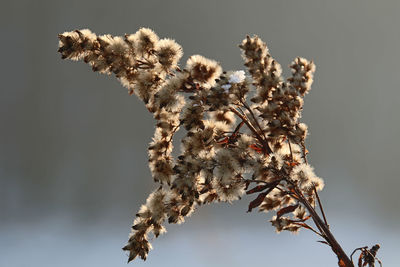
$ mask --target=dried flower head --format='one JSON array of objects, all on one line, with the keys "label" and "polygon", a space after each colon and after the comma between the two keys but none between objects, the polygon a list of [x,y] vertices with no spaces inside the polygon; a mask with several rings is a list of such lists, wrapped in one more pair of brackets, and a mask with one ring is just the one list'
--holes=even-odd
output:
[{"label": "dried flower head", "polygon": [[158,37],[151,29],[147,28],[141,28],[133,35],[128,37],[128,40],[134,45],[135,51],[135,52],[139,54],[150,53],[153,51],[159,39]]},{"label": "dried flower head", "polygon": [[179,61],[183,54],[181,46],[174,41],[175,40],[167,39],[161,39],[157,44],[155,49],[155,53],[156,53],[159,59],[160,64],[167,70],[171,69],[175,69],[177,66],[178,61]]},{"label": "dried flower head", "polygon": [[208,59],[202,56],[198,55],[194,55],[189,58],[187,62],[187,68],[194,80],[197,81],[202,84],[207,84],[214,85],[214,80],[219,77],[222,71],[221,67],[219,65],[216,61]]}]

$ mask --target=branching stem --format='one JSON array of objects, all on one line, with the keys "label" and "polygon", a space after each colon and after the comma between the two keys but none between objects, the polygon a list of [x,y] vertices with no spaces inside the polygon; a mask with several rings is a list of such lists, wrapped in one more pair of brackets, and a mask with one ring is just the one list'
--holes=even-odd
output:
[{"label": "branching stem", "polygon": [[264,132],[264,131],[259,123],[252,110],[248,105],[245,100],[241,99],[240,101],[242,104],[250,114],[260,131],[261,135],[263,136],[264,140],[267,140],[265,135]]},{"label": "branching stem", "polygon": [[240,118],[241,118],[251,131],[256,137],[262,145],[263,147],[264,154],[271,154],[272,152],[271,148],[269,146],[268,142],[264,139],[263,138],[249,121],[247,118],[234,108],[230,108],[230,110]]},{"label": "branching stem", "polygon": [[297,188],[297,186],[294,186],[294,190],[299,197],[299,201],[303,204],[308,211],[312,217],[316,225],[321,231],[325,239],[329,244],[334,252],[337,256],[339,260],[339,266],[350,267],[354,267],[354,265],[350,259],[344,251],[336,240],[332,233],[330,232],[329,228],[322,220],[318,214],[312,206],[308,201],[301,193]]}]

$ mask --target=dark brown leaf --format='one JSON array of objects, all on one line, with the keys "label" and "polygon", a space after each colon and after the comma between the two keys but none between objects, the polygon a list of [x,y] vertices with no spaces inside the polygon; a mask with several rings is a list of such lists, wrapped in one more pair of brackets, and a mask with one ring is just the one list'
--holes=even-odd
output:
[{"label": "dark brown leaf", "polygon": [[248,207],[248,211],[246,212],[251,212],[253,208],[255,208],[259,206],[263,201],[268,193],[264,192],[262,193],[260,193],[257,197],[257,198],[250,202]]},{"label": "dark brown leaf", "polygon": [[255,199],[249,203],[248,210],[247,212],[251,212],[253,208],[258,207],[263,201],[268,194],[279,184],[280,180],[278,180],[268,184],[269,187],[267,191],[264,192],[259,194],[256,199]]},{"label": "dark brown leaf", "polygon": [[259,192],[268,188],[269,188],[268,193],[273,189],[279,184],[280,180],[277,180],[263,185],[259,185],[250,190],[247,191],[246,194],[251,194],[257,192]]},{"label": "dark brown leaf", "polygon": [[245,190],[247,190],[250,184],[250,180],[245,180]]},{"label": "dark brown leaf", "polygon": [[299,205],[297,204],[295,205],[293,205],[285,207],[281,209],[277,212],[277,218],[279,218],[283,215],[294,211]]},{"label": "dark brown leaf", "polygon": [[249,204],[249,208],[247,211],[247,212],[251,212],[251,210],[261,205],[261,204],[267,195],[279,184],[280,180],[277,180],[277,181],[270,183],[269,182],[269,186],[268,190],[258,195],[256,199],[255,199]]},{"label": "dark brown leaf", "polygon": [[258,185],[250,190],[247,191],[246,194],[251,194],[262,191],[269,187],[271,185],[266,184],[264,185]]}]

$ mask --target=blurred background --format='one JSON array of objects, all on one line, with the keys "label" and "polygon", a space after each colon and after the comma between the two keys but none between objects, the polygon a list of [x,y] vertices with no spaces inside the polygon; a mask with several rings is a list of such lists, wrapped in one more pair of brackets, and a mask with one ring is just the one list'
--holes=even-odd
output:
[{"label": "blurred background", "polygon": [[[321,196],[332,231],[347,252],[365,245],[381,244],[379,255],[385,266],[397,266],[400,210],[398,196],[400,185],[398,162],[400,126],[399,116],[400,33],[400,2],[393,0],[318,1],[250,1],[225,0],[181,1],[150,0],[142,1],[80,1],[23,0],[3,2],[0,14],[1,43],[2,51],[0,105],[0,267],[97,266],[126,266],[127,256],[121,249],[126,243],[133,216],[154,186],[147,165],[147,147],[154,129],[152,117],[136,97],[131,97],[115,78],[95,73],[83,62],[62,61],[57,51],[57,34],[76,29],[88,28],[98,34],[121,35],[134,32],[141,27],[150,27],[162,38],[172,38],[182,45],[185,54],[181,66],[191,54],[199,54],[220,61],[225,70],[244,69],[238,45],[247,34],[257,34],[267,43],[272,54],[288,74],[288,64],[297,56],[313,59],[317,67],[312,91],[306,98],[302,121],[309,125],[310,135],[308,139],[309,158],[318,175],[324,178],[326,186]],[[168,233],[155,240],[147,262],[136,260],[133,266],[337,266],[334,254],[311,233],[302,230],[297,236],[284,232],[277,235],[268,221],[271,216],[254,212],[247,215],[246,207],[250,199],[246,197],[233,205],[221,204],[202,207],[182,225],[167,225]]]}]

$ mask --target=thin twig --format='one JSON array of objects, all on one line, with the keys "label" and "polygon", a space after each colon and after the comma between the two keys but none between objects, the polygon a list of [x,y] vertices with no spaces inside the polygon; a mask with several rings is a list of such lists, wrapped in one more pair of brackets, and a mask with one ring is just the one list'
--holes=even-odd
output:
[{"label": "thin twig", "polygon": [[306,227],[303,226],[302,223],[294,222],[291,223],[302,227],[312,231],[313,232],[321,237],[325,239],[325,237],[320,233],[314,229],[309,225],[303,222],[303,223]]},{"label": "thin twig", "polygon": [[318,203],[320,209],[323,216],[324,222],[327,226],[328,228],[330,227],[327,221],[325,213],[321,202],[320,199],[319,195],[316,189],[316,187],[314,184],[314,190]]},{"label": "thin twig", "polygon": [[260,131],[261,134],[264,138],[266,141],[266,137],[264,132],[261,126],[255,116],[252,110],[248,105],[243,99],[240,99],[240,101],[242,104],[250,114]]},{"label": "thin twig", "polygon": [[[182,124],[182,122],[181,122],[177,125],[176,125],[172,131],[170,136],[168,140],[166,141],[169,143],[171,143],[172,140],[174,135],[178,129],[179,129]],[[167,155],[168,147],[166,147],[164,153],[164,155]]]},{"label": "thin twig", "polygon": [[262,137],[257,131],[254,127],[245,116],[244,116],[238,111],[234,108],[230,108],[230,112],[231,111],[236,114],[239,118],[241,118],[244,122],[257,138],[263,146],[265,155],[266,154],[271,154],[272,152],[272,151],[269,146],[267,141],[262,138]]},{"label": "thin twig", "polygon": [[261,134],[264,138],[266,146],[267,146],[266,149],[268,152],[269,155],[272,151],[272,150],[269,145],[267,141],[267,139],[265,135],[264,131],[259,123],[252,110],[244,100],[240,100],[240,101],[249,112],[253,119],[257,125],[261,132]]},{"label": "thin twig", "polygon": [[[310,206],[315,212],[315,207],[314,207],[310,204],[306,198],[302,193],[301,191],[297,191],[295,195],[299,196],[296,199],[299,201],[301,201],[301,199],[305,200]],[[315,216],[311,216],[314,222],[314,223],[321,233],[324,233],[323,229],[321,227],[314,217]],[[288,180],[293,186],[297,188],[296,185],[291,182],[291,180]],[[324,235],[323,237],[326,239],[326,238]],[[315,213],[317,214],[316,211]],[[329,242],[328,239],[327,241]],[[296,189],[295,190],[296,192]]]},{"label": "thin twig", "polygon": [[291,163],[293,163],[293,154],[290,140],[288,139],[290,138],[287,139],[288,143],[290,152],[291,159]]},{"label": "thin twig", "polygon": [[244,121],[241,122],[237,125],[235,129],[231,135],[230,139],[231,138],[233,137],[234,139],[237,135],[240,129],[244,124]]},{"label": "thin twig", "polygon": [[353,262],[353,259],[352,258],[355,252],[359,250],[363,251],[361,250],[369,248],[366,246],[364,247],[362,247],[354,249],[350,256],[351,261]]},{"label": "thin twig", "polygon": [[304,142],[305,141],[301,142],[302,151],[303,157],[305,163],[308,164],[306,149]]}]

